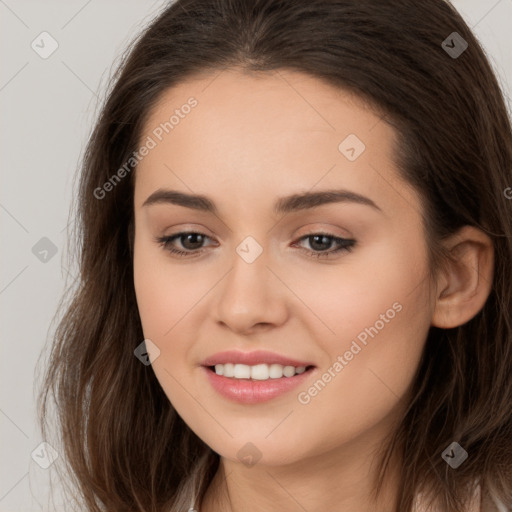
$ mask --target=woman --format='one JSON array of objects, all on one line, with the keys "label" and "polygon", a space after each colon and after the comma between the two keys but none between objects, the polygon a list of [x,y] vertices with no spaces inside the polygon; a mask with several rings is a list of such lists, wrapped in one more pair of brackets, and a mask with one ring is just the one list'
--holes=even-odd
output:
[{"label": "woman", "polygon": [[84,155],[78,206],[81,283],[58,328],[41,400],[42,435],[47,436],[47,398],[56,396],[65,457],[85,510],[198,511],[326,510],[431,511],[506,510],[512,506],[512,221],[509,189],[512,183],[512,131],[502,93],[481,47],[458,13],[446,1],[268,0],[180,0],[169,5],[135,42],[116,77]]}]

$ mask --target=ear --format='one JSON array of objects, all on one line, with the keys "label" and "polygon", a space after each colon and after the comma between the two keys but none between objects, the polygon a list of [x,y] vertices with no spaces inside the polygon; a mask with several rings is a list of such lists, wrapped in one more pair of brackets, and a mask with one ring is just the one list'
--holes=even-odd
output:
[{"label": "ear", "polygon": [[444,329],[453,328],[464,324],[476,315],[483,307],[489,295],[492,285],[494,266],[494,249],[492,241],[483,231],[472,226],[465,226],[443,243],[448,250],[452,259],[439,273],[436,284],[436,301],[432,319],[432,325]]}]

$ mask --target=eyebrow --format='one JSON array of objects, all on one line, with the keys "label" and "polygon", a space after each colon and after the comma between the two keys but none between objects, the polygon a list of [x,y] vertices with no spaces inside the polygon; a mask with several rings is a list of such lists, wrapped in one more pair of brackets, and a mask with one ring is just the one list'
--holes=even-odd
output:
[{"label": "eyebrow", "polygon": [[[325,204],[336,203],[355,203],[369,206],[377,210],[382,212],[381,208],[369,198],[360,194],[346,190],[326,190],[322,191],[300,193],[280,198],[275,202],[273,210],[275,214],[281,214],[318,207]],[[217,215],[218,211],[214,201],[203,195],[197,195],[166,189],[158,189],[147,198],[141,206],[145,207],[156,204],[173,204]]]}]

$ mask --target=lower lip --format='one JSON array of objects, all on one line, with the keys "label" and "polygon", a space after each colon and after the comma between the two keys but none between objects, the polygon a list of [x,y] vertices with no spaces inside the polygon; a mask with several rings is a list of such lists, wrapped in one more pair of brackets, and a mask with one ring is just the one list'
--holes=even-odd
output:
[{"label": "lower lip", "polygon": [[304,383],[315,370],[314,366],[301,374],[297,374],[292,377],[284,377],[277,379],[260,380],[240,379],[230,378],[218,375],[207,367],[203,367],[209,381],[214,389],[223,396],[238,403],[247,404],[254,404],[268,401],[289,391]]}]

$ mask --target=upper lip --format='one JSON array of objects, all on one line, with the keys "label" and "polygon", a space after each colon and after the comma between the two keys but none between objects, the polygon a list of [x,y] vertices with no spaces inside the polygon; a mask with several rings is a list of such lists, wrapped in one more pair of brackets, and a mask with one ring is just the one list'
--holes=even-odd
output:
[{"label": "upper lip", "polygon": [[293,366],[298,367],[303,366],[307,367],[312,365],[312,363],[301,361],[275,353],[261,350],[246,352],[231,350],[229,351],[219,352],[205,359],[202,363],[203,366],[214,366],[217,364],[224,364],[228,363],[241,364],[252,366],[259,364],[279,364],[285,366]]}]

